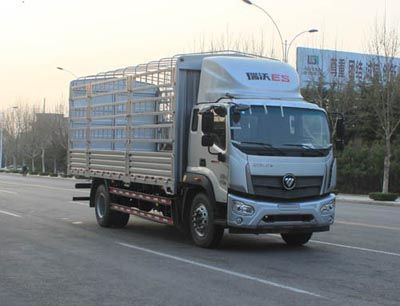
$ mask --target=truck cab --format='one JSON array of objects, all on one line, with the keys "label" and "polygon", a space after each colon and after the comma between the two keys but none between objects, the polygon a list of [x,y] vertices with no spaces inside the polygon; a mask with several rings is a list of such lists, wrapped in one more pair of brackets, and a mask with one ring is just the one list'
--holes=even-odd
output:
[{"label": "truck cab", "polygon": [[[214,218],[226,219],[226,225],[231,233],[281,233],[284,240],[290,244],[302,244],[307,242],[313,232],[327,231],[334,222],[335,212],[335,195],[332,193],[336,183],[336,161],[334,157],[330,129],[326,112],[315,104],[305,102],[299,92],[299,83],[296,71],[288,65],[277,61],[248,58],[211,57],[203,60],[198,103],[193,109],[189,135],[187,175],[204,177],[211,186],[213,201],[223,209],[215,209],[223,214]],[[192,213],[192,235],[200,232],[210,220],[203,220],[206,207]]]}]

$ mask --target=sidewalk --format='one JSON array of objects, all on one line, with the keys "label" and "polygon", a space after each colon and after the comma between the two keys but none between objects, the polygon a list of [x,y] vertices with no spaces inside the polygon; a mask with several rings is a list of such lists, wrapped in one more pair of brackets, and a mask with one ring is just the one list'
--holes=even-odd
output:
[{"label": "sidewalk", "polygon": [[363,204],[372,205],[383,206],[400,207],[400,198],[393,202],[389,201],[377,201],[370,199],[368,195],[363,195],[343,194],[338,194],[336,198],[338,202],[341,202],[355,204]]}]

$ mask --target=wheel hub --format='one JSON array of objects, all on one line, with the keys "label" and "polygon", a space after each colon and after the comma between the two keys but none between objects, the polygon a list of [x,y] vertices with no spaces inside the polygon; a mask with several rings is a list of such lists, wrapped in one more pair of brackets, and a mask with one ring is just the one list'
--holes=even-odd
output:
[{"label": "wheel hub", "polygon": [[193,228],[196,234],[201,237],[204,237],[206,234],[208,226],[208,211],[204,204],[200,204],[193,212],[192,217],[192,222]]}]

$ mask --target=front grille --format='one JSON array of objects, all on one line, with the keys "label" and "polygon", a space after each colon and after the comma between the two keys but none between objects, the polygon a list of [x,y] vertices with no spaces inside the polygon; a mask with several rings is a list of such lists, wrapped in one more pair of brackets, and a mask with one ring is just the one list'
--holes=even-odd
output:
[{"label": "front grille", "polygon": [[322,176],[302,176],[296,177],[296,187],[292,190],[287,190],[283,188],[282,181],[283,176],[255,176],[251,176],[254,194],[258,196],[262,196],[274,198],[289,199],[293,199],[304,198],[308,197],[319,196],[323,178]]}]

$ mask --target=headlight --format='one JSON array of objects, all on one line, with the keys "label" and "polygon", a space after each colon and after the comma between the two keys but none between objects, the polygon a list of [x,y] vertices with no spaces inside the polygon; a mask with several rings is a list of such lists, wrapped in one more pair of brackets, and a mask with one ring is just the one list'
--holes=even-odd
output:
[{"label": "headlight", "polygon": [[320,211],[320,212],[324,214],[325,213],[330,213],[334,211],[335,209],[335,199],[333,200],[328,203],[321,206]]},{"label": "headlight", "polygon": [[241,215],[245,215],[250,216],[254,214],[255,210],[253,206],[249,205],[239,201],[233,201],[232,209],[233,211],[234,212]]}]

